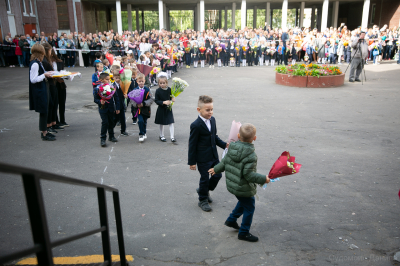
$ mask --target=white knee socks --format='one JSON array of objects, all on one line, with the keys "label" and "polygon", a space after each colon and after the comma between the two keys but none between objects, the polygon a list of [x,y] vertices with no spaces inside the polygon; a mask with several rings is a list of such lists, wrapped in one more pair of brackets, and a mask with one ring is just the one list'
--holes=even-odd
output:
[{"label": "white knee socks", "polygon": [[264,62],[264,55],[261,55],[260,60],[260,66],[263,66]]},{"label": "white knee socks", "polygon": [[194,61],[194,67],[197,68],[198,62],[199,61]]},{"label": "white knee socks", "polygon": [[201,67],[204,68],[205,62],[204,60],[201,60]]},{"label": "white knee socks", "polygon": [[[172,123],[173,124],[169,124],[170,135],[171,139],[174,138],[174,124]],[[164,137],[164,125],[160,125],[160,137]]]},{"label": "white knee socks", "polygon": [[274,66],[275,60],[276,59],[271,59],[271,66]]},{"label": "white knee socks", "polygon": [[292,65],[296,64],[296,60],[294,59],[292,59]]},{"label": "white knee socks", "polygon": [[243,59],[242,62],[244,68],[246,65],[246,59]]},{"label": "white knee socks", "polygon": [[219,67],[221,67],[221,59],[217,59],[218,68]]}]

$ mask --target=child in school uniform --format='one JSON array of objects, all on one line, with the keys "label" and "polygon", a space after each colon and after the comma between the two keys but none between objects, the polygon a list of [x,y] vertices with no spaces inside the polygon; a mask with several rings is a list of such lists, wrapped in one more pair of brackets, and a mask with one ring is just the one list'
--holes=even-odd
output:
[{"label": "child in school uniform", "polygon": [[129,89],[135,90],[140,89],[144,89],[144,95],[142,103],[138,104],[137,105],[135,101],[131,101],[133,106],[138,108],[138,114],[137,116],[139,128],[139,142],[143,142],[147,137],[146,133],[147,129],[147,119],[150,118],[151,114],[151,105],[154,101],[151,92],[149,88],[145,86],[145,80],[146,80],[145,76],[141,73],[139,74],[138,74],[136,79],[138,86],[135,88],[132,87],[134,86],[133,82],[132,82]]},{"label": "child in school uniform", "polygon": [[[245,124],[241,126],[238,135],[239,141],[235,142],[230,145],[227,153],[221,162],[208,171],[212,175],[220,174],[225,171],[226,179],[226,184],[228,191],[234,195],[238,200],[237,205],[225,222],[226,226],[239,230],[238,239],[250,242],[257,242],[259,238],[249,233],[255,209],[255,196],[257,192],[257,184],[262,185],[270,182],[269,176],[256,173],[257,161],[257,157],[254,146],[252,142],[256,140],[256,129],[254,125],[250,124]],[[239,226],[236,219],[243,215],[241,226]]]},{"label": "child in school uniform", "polygon": [[197,68],[199,59],[199,48],[197,42],[198,41],[194,41],[194,45],[192,51],[192,56],[194,68]]},{"label": "child in school uniform", "polygon": [[240,58],[241,56],[242,66],[245,67],[247,66],[246,59],[247,61],[248,49],[249,48],[247,44],[247,41],[244,41],[244,45],[242,46],[241,47],[240,51],[241,53]]},{"label": "child in school uniform", "polygon": [[119,110],[119,114],[115,114],[115,118],[114,121],[119,121],[121,128],[121,135],[124,136],[128,136],[128,134],[126,131],[126,121],[125,116],[124,99],[127,98],[121,89],[120,82],[120,75],[119,70],[116,69],[112,71],[114,81],[113,85],[116,90],[117,95],[118,93],[119,106],[120,106]]},{"label": "child in school uniform", "polygon": [[215,56],[214,58],[215,49],[214,42],[212,41],[210,41],[210,45],[209,49],[211,50],[211,54],[209,54],[209,68],[214,68],[214,62]]},{"label": "child in school uniform", "polygon": [[231,40],[229,46],[227,46],[227,54],[229,58],[230,66],[230,67],[234,67],[235,65],[235,59],[234,61],[236,52],[235,48],[234,41],[235,40]]},{"label": "child in school uniform", "polygon": [[101,138],[101,144],[100,142],[101,147],[106,147],[107,130],[109,135],[109,141],[118,142],[114,135],[114,113],[119,114],[120,110],[120,104],[117,93],[114,93],[113,97],[109,100],[105,101],[99,96],[99,92],[100,86],[105,85],[110,85],[110,77],[108,73],[101,73],[99,77],[101,84],[94,88],[93,93],[95,103],[98,104],[98,109],[102,122],[100,138]]},{"label": "child in school uniform", "polygon": [[298,57],[297,52],[295,46],[296,48],[294,41],[291,46],[292,63],[290,64],[295,65],[297,60],[298,60]]},{"label": "child in school uniform", "polygon": [[285,46],[284,48],[283,43],[284,42],[280,41],[278,46],[277,49],[277,61],[278,65],[282,64],[283,60],[283,56],[285,52]]},{"label": "child in school uniform", "polygon": [[94,68],[95,66],[95,71],[97,71],[97,69],[96,64],[98,63],[102,63],[101,57],[102,59],[102,54],[100,52],[96,52],[95,55],[96,59],[93,63]]},{"label": "child in school uniform", "polygon": [[217,134],[216,120],[213,116],[213,99],[205,95],[199,97],[197,110],[199,114],[198,118],[191,124],[190,129],[188,160],[189,165],[191,170],[196,170],[196,165],[201,176],[197,192],[199,196],[199,200],[198,205],[202,210],[207,212],[211,211],[210,203],[212,202],[209,192],[214,190],[222,176],[221,174],[209,175],[208,170],[218,164],[219,162],[217,147],[218,146],[224,149],[230,145],[220,139]]},{"label": "child in school uniform", "polygon": [[286,41],[286,44],[284,53],[283,60],[285,65],[288,65],[288,61],[291,56],[290,51],[291,51],[289,41]]},{"label": "child in school uniform", "polygon": [[188,43],[186,48],[185,49],[185,58],[186,68],[190,68],[191,62],[192,51],[190,43]]},{"label": "child in school uniform", "polygon": [[[138,85],[136,79],[137,73],[137,69],[135,68],[131,68],[132,74],[130,87],[128,89],[128,93],[132,91],[134,88],[138,87]],[[137,107],[132,104],[131,105],[132,123],[134,125],[138,124],[137,123],[137,117],[135,117],[137,111]],[[124,98],[127,98],[127,103],[128,105],[130,101],[130,100],[125,93]]]},{"label": "child in school uniform", "polygon": [[247,60],[248,66],[253,66],[254,57],[254,53],[252,47],[248,47],[248,53],[247,51],[248,56]]},{"label": "child in school uniform", "polygon": [[105,71],[109,70],[110,66],[110,64],[108,60],[109,59],[104,59],[103,62],[103,71]]},{"label": "child in school uniform", "polygon": [[92,76],[92,83],[93,89],[99,85],[100,84],[99,77],[102,72],[103,72],[103,64],[101,62],[97,62],[99,63],[96,63],[96,70],[94,74]]},{"label": "child in school uniform", "polygon": [[235,47],[235,63],[236,67],[240,67],[241,61],[241,59],[240,46],[238,47],[239,51],[238,49],[237,51]]},{"label": "child in school uniform", "polygon": [[171,96],[171,89],[168,85],[168,80],[166,76],[160,75],[158,78],[159,87],[156,91],[155,96],[155,102],[158,106],[156,114],[155,123],[160,125],[160,134],[159,138],[162,142],[166,142],[166,138],[164,136],[164,125],[168,125],[170,130],[170,134],[171,142],[176,142],[176,139],[174,137],[174,119],[172,109],[170,110],[170,106],[172,102],[175,102],[175,98]]},{"label": "child in school uniform", "polygon": [[[200,52],[199,57],[201,65],[201,68],[204,68],[205,66],[206,55],[206,51],[202,52],[204,53]],[[204,43],[203,42],[200,46],[200,47],[204,47]]]},{"label": "child in school uniform", "polygon": [[274,66],[275,62],[276,58],[277,60],[277,55],[278,53],[276,47],[276,43],[274,42],[272,42],[271,47],[271,66]]},{"label": "child in school uniform", "polygon": [[265,65],[268,67],[271,62],[271,43],[269,42],[267,42],[267,46],[265,47],[264,52]]}]

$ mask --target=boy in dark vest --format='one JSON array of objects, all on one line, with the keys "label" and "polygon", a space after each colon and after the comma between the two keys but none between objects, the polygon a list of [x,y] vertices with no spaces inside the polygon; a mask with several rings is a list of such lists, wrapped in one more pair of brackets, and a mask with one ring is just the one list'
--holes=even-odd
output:
[{"label": "boy in dark vest", "polygon": [[217,134],[216,120],[213,116],[213,98],[204,95],[199,97],[197,110],[199,114],[198,118],[190,125],[190,131],[188,161],[191,170],[196,170],[196,163],[201,176],[197,192],[199,196],[199,201],[198,205],[204,212],[212,211],[209,203],[213,202],[208,192],[214,190],[222,176],[221,174],[210,175],[209,175],[208,170],[219,163],[219,159],[216,145],[224,149],[230,146],[220,139]]},{"label": "boy in dark vest", "polygon": [[[254,236],[249,232],[251,225],[255,208],[255,200],[254,196],[257,192],[256,188],[256,184],[262,185],[270,182],[269,176],[258,174],[257,171],[257,156],[252,142],[256,140],[256,129],[254,125],[250,124],[245,124],[241,126],[238,135],[239,141],[230,144],[229,149],[226,155],[218,165],[208,171],[212,175],[219,174],[225,171],[227,190],[238,198],[238,203],[224,224],[227,226],[239,230],[238,239],[251,242],[255,242],[258,241],[258,237]],[[238,225],[237,220],[243,213],[243,217],[241,226]]]}]

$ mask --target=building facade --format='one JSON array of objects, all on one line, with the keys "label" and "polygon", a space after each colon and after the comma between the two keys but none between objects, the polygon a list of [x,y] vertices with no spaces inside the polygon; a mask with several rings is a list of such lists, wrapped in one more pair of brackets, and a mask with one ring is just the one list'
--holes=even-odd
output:
[{"label": "building facade", "polygon": [[[128,20],[128,30],[144,30],[145,18],[145,11],[158,11],[158,22],[159,28],[170,29],[170,11],[179,10],[192,10],[194,25],[195,30],[202,30],[206,28],[205,10],[215,10],[219,15],[219,26],[223,20],[224,28],[235,28],[236,14],[240,10],[240,29],[249,26],[247,12],[252,9],[253,17],[253,27],[257,27],[257,14],[262,13],[267,23],[271,25],[275,10],[281,10],[281,27],[287,27],[287,9],[296,9],[296,26],[303,26],[303,21],[306,13],[311,15],[311,27],[321,30],[331,26],[336,27],[344,23],[351,29],[361,26],[362,28],[371,27],[376,24],[380,27],[386,24],[390,27],[400,26],[400,0],[343,0],[339,1],[317,0],[294,1],[290,0],[240,0],[236,1],[218,0],[85,0],[0,0],[0,13],[1,35],[3,37],[10,32],[12,36],[19,34],[33,34],[43,32],[48,35],[54,32],[93,32],[114,29],[114,31],[122,32],[122,19]],[[228,12],[231,16],[228,22]]]}]

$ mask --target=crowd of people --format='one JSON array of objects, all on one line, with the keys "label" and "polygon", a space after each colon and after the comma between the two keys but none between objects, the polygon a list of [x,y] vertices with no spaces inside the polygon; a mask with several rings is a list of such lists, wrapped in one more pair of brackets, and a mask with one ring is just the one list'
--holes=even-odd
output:
[{"label": "crowd of people", "polygon": [[[399,27],[390,28],[386,25],[380,29],[376,25],[368,29],[359,28],[352,30],[348,29],[343,23],[339,28],[328,28],[321,33],[316,29],[296,27],[288,30],[282,29],[273,29],[267,26],[263,28],[237,30],[227,29],[207,30],[200,32],[189,29],[182,32],[177,31],[155,30],[140,32],[136,31],[132,32],[126,31],[121,35],[112,30],[95,33],[62,33],[59,37],[57,33],[46,36],[43,32],[34,36],[26,35],[17,35],[13,37],[8,33],[0,45],[0,66],[21,67],[28,67],[32,46],[36,43],[48,43],[55,49],[58,56],[64,63],[66,67],[74,67],[79,65],[78,50],[80,50],[84,67],[92,66],[96,58],[96,52],[105,53],[110,52],[116,55],[126,55],[131,52],[135,61],[141,61],[140,56],[154,49],[153,54],[160,52],[164,49],[166,53],[172,49],[184,51],[188,47],[192,49],[190,63],[200,62],[202,60],[211,67],[220,59],[219,66],[272,65],[293,63],[300,61],[323,63],[349,63],[351,59],[351,41],[358,36],[362,30],[366,32],[365,38],[368,44],[368,55],[366,64],[370,60],[377,64],[383,60],[393,60],[399,50]],[[189,64],[188,59],[185,55],[179,62]],[[200,46],[207,50],[203,53],[199,51]]]}]

